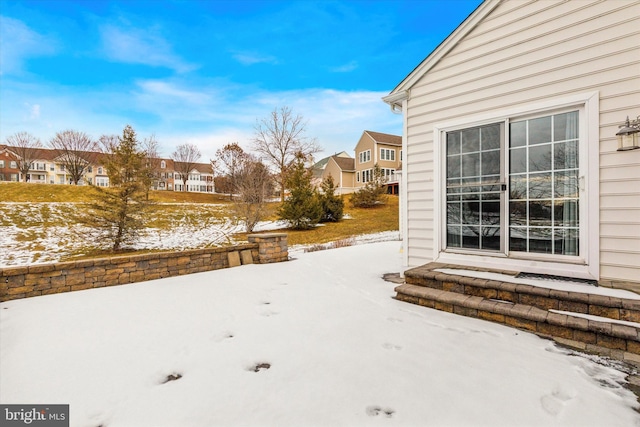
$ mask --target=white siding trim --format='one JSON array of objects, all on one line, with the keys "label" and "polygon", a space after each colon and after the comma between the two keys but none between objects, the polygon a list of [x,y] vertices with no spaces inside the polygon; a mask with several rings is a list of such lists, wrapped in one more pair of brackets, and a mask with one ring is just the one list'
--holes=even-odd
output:
[{"label": "white siding trim", "polygon": [[[408,231],[408,203],[407,205],[408,197],[407,161],[402,161],[402,172],[400,176],[401,181],[400,182],[399,195],[400,199],[399,208],[399,225],[402,242],[402,272],[408,268],[409,264]],[[408,116],[407,111],[408,103],[408,99],[406,98],[402,100],[403,121],[402,142],[402,149],[403,153],[408,153]]]}]

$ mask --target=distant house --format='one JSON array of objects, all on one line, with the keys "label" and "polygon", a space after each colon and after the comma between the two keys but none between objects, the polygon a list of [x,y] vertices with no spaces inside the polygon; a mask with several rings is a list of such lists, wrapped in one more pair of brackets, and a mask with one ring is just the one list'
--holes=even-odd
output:
[{"label": "distant house", "polygon": [[[45,184],[71,184],[71,178],[61,158],[57,155],[55,150],[43,148],[38,151],[38,156],[34,161],[27,175],[27,182]],[[152,166],[155,170],[155,178],[152,183],[153,190],[183,191],[183,182],[175,171],[175,166],[172,159],[152,159]],[[109,180],[104,155],[97,155],[97,153],[89,153],[86,158],[91,159],[78,185],[95,185],[101,187],[109,187]],[[186,191],[211,193],[215,192],[213,172],[210,163],[196,163],[188,177]],[[0,181],[22,181],[22,176],[18,168],[17,161],[19,157],[10,146],[0,145]]]},{"label": "distant house", "polygon": [[347,153],[343,150],[342,152],[325,158],[316,163],[312,168],[314,185],[317,187],[329,176],[333,178],[336,189],[336,194],[346,194],[355,191],[355,160]]},{"label": "distant house", "polygon": [[17,159],[14,153],[10,151],[6,145],[0,145],[0,181],[19,181],[19,171],[17,163]]},{"label": "distant house", "polygon": [[376,164],[382,169],[390,193],[394,194],[398,194],[399,183],[396,171],[400,169],[402,160],[402,137],[400,136],[365,130],[358,142],[355,148],[355,186],[356,190],[364,186],[368,182],[372,180],[373,174],[373,169]]},{"label": "distant house", "polygon": [[210,193],[214,193],[214,177],[211,165],[212,164],[196,163],[188,174],[186,182],[185,184],[181,174],[177,172],[173,172],[173,187],[175,191],[199,192]]},{"label": "distant house", "polygon": [[[432,261],[597,280],[609,286],[640,289],[640,150],[621,150],[616,134],[628,115],[633,120],[640,115],[640,2],[623,1],[514,1],[486,0],[384,99],[393,109],[404,114],[403,149],[405,157],[401,187],[402,230],[405,266],[418,266]],[[363,158],[359,149],[357,171],[362,171]]]}]

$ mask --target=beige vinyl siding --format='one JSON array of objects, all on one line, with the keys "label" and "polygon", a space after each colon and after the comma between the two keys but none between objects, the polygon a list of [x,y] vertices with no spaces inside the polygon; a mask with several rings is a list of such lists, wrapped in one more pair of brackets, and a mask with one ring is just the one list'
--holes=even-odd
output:
[{"label": "beige vinyl siding", "polygon": [[601,1],[573,0],[565,2],[529,1],[503,1],[411,87],[407,111],[407,161],[404,168],[407,172],[408,265],[412,266],[427,262],[433,258],[434,231],[432,222],[423,219],[434,218],[434,185],[433,129],[436,124],[485,114],[489,111],[507,111],[531,104],[550,101],[566,96],[599,92],[599,145],[590,147],[599,151],[600,170],[588,172],[600,174],[600,275],[601,279],[640,281],[640,150],[618,153],[615,134],[626,115],[634,117],[640,113],[640,1]]},{"label": "beige vinyl siding", "polygon": [[327,163],[323,175],[324,179],[330,175],[333,178],[335,187],[339,187],[347,185],[341,182],[341,170],[331,158]]},{"label": "beige vinyl siding", "polygon": [[[364,133],[358,143],[355,150],[355,171],[360,173],[360,180],[355,182],[354,187],[358,188],[364,186],[362,172],[368,169],[372,169],[375,163],[377,158],[376,149],[376,145],[372,138],[368,134]],[[369,150],[370,150],[370,160],[366,162],[360,163],[360,153]]]}]

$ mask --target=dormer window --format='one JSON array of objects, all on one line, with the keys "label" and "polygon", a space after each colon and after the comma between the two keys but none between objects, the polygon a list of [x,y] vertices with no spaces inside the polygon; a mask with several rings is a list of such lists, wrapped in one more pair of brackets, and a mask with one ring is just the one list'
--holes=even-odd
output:
[{"label": "dormer window", "polygon": [[167,168],[166,167],[166,163],[163,159],[160,164],[160,168],[163,169]]}]

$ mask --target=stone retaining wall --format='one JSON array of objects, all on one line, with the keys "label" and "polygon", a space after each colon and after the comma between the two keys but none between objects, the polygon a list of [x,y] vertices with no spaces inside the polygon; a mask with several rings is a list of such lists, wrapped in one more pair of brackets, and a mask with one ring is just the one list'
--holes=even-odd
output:
[{"label": "stone retaining wall", "polygon": [[287,235],[282,233],[248,235],[249,243],[230,247],[212,248],[114,257],[4,268],[0,269],[0,302],[42,295],[119,285],[238,266],[244,264],[281,262],[288,260]]}]

